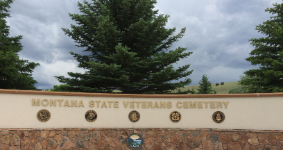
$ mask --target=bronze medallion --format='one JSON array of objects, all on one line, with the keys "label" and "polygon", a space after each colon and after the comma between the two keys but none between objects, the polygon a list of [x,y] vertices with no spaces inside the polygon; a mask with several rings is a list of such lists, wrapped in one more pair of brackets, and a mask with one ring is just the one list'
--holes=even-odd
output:
[{"label": "bronze medallion", "polygon": [[90,110],[85,113],[85,117],[88,122],[94,122],[97,118],[97,114],[94,110]]},{"label": "bronze medallion", "polygon": [[131,111],[128,116],[128,117],[131,122],[135,122],[139,121],[140,117],[140,113],[134,110],[135,111]]},{"label": "bronze medallion", "polygon": [[181,119],[181,115],[178,111],[175,111],[171,112],[170,116],[169,116],[171,121],[175,123],[179,122]]},{"label": "bronze medallion", "polygon": [[38,111],[37,116],[38,120],[42,122],[46,122],[50,119],[51,115],[49,111],[45,109],[41,109],[43,110]]},{"label": "bronze medallion", "polygon": [[217,123],[221,123],[225,120],[225,116],[223,112],[219,111],[217,111],[213,113],[212,117],[213,121]]}]

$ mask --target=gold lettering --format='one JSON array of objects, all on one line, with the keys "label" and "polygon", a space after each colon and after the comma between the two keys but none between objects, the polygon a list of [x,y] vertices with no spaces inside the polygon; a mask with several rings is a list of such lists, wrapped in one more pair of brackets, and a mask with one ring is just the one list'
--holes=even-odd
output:
[{"label": "gold lettering", "polygon": [[154,108],[159,108],[158,102],[156,101],[155,100]]},{"label": "gold lettering", "polygon": [[215,109],[213,108],[217,108],[215,106],[215,102],[214,101],[210,101],[210,108]]},{"label": "gold lettering", "polygon": [[126,104],[124,100],[123,102],[125,108],[129,107],[128,106],[129,101],[128,100]]},{"label": "gold lettering", "polygon": [[204,101],[205,105],[205,108],[207,108],[209,102],[208,101]]},{"label": "gold lettering", "polygon": [[35,100],[33,97],[32,102],[32,106],[40,106],[40,99]]},{"label": "gold lettering", "polygon": [[142,103],[140,101],[136,101],[137,105],[137,108],[139,108],[139,104]]},{"label": "gold lettering", "polygon": [[50,99],[50,106],[52,106],[52,105],[56,107],[56,98],[53,102],[53,99]]},{"label": "gold lettering", "polygon": [[59,106],[61,107],[62,106],[62,102],[65,100],[62,99],[57,100],[59,101]]},{"label": "gold lettering", "polygon": [[198,108],[201,109],[203,108],[202,102],[200,100],[198,103]]},{"label": "gold lettering", "polygon": [[146,102],[142,102],[142,108],[146,108]]},{"label": "gold lettering", "polygon": [[103,100],[101,107],[102,109],[103,107],[107,108],[106,102],[104,101]]},{"label": "gold lettering", "polygon": [[178,105],[181,104],[182,106],[182,102],[180,101],[179,100],[176,104],[177,109],[178,108],[182,108],[183,107]]},{"label": "gold lettering", "polygon": [[84,107],[84,104],[82,100],[80,100],[79,103],[78,107],[82,107],[80,106]]},{"label": "gold lettering", "polygon": [[[49,103],[48,99],[44,99],[41,101],[41,105],[44,106],[48,106],[49,104]],[[45,103],[44,104],[44,102],[45,102]]]},{"label": "gold lettering", "polygon": [[196,108],[196,102],[195,101],[193,102],[190,101],[189,104],[190,108]]},{"label": "gold lettering", "polygon": [[153,103],[150,101],[148,101],[148,108],[151,107],[152,108]]},{"label": "gold lettering", "polygon": [[217,102],[217,108],[219,108],[219,106],[222,110],[222,102]]},{"label": "gold lettering", "polygon": [[130,102],[130,108],[134,108],[134,102]]},{"label": "gold lettering", "polygon": [[223,100],[223,103],[225,107],[225,109],[227,109],[229,102],[230,101],[224,102]]},{"label": "gold lettering", "polygon": [[166,108],[166,102],[164,102],[160,101],[160,108]]},{"label": "gold lettering", "polygon": [[168,101],[170,102],[167,102],[167,107],[168,109],[172,108],[172,102]]},{"label": "gold lettering", "polygon": [[184,101],[183,104],[183,108],[187,109],[188,107],[188,101]]},{"label": "gold lettering", "polygon": [[77,106],[77,100],[73,101],[75,100],[71,100],[71,107],[75,106],[76,108]]},{"label": "gold lettering", "polygon": [[111,108],[111,103],[112,105],[113,101],[107,101],[109,104],[109,108]]},{"label": "gold lettering", "polygon": [[89,107],[93,108],[95,106],[94,102],[95,103],[92,99],[90,102],[89,100]]},{"label": "gold lettering", "polygon": [[97,108],[99,108],[99,105],[101,101],[96,101],[97,105]]},{"label": "gold lettering", "polygon": [[114,108],[119,108],[119,101],[114,101]]},{"label": "gold lettering", "polygon": [[70,107],[69,100],[65,100],[64,107],[66,106]]}]

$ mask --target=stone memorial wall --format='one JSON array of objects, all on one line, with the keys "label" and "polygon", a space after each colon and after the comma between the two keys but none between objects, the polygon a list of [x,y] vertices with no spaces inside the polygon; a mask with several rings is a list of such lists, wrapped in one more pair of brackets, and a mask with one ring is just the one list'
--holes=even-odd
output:
[{"label": "stone memorial wall", "polygon": [[153,129],[108,129],[90,128],[88,129],[2,129],[0,132],[0,138],[1,142],[0,147],[1,150],[14,150],[18,149],[27,150],[39,150],[43,149],[54,150],[78,149],[105,150],[130,150],[126,142],[128,136],[133,132],[138,133],[143,136],[143,143],[140,149],[149,150],[217,150],[278,150],[283,149],[283,133],[280,131],[270,131],[248,130],[231,130],[209,129],[161,129],[157,128]]},{"label": "stone memorial wall", "polygon": [[154,95],[122,94],[78,93],[10,90],[0,90],[0,149],[110,149],[153,149],[157,150],[170,149],[198,150],[203,149],[270,149],[282,149],[283,143],[283,120],[281,116],[283,113],[283,93],[262,94],[208,95]]}]

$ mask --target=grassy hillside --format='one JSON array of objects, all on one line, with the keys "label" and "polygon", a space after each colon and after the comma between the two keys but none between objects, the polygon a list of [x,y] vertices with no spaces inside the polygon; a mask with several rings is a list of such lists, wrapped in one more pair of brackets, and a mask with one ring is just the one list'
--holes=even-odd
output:
[{"label": "grassy hillside", "polygon": [[[212,89],[216,91],[218,95],[219,94],[228,94],[230,89],[239,85],[238,82],[225,82],[224,85],[220,85],[220,82],[218,86],[215,85],[217,84],[212,84]],[[187,86],[183,88],[181,88],[182,92],[184,90],[188,90],[188,89],[192,90],[194,87],[194,89],[196,92],[199,87],[199,85],[194,85],[196,86]]]}]

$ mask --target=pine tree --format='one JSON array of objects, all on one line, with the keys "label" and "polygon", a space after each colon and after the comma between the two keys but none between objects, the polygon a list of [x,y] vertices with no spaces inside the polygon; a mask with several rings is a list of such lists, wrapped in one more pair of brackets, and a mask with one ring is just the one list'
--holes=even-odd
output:
[{"label": "pine tree", "polygon": [[38,63],[28,62],[28,60],[20,60],[20,59],[17,53],[22,50],[22,46],[20,42],[22,38],[22,36],[9,37],[9,26],[6,25],[6,21],[5,18],[10,17],[9,11],[10,5],[13,1],[14,0],[1,0],[0,3],[0,89],[35,89],[34,84],[37,83],[33,78],[31,74],[32,73],[34,68],[39,65]]},{"label": "pine tree", "polygon": [[174,90],[189,84],[191,81],[187,76],[193,72],[188,70],[190,65],[185,65],[176,69],[172,65],[181,59],[189,56],[193,52],[186,52],[186,48],[178,48],[174,50],[170,50],[170,46],[181,38],[185,32],[184,27],[179,34],[173,35],[176,29],[166,29],[165,26],[168,20],[169,15],[159,15],[157,10],[153,10],[156,0],[92,0],[92,2],[77,3],[82,14],[70,14],[71,18],[79,25],[71,25],[71,29],[64,28],[63,31],[77,42],[77,46],[85,48],[85,55],[81,55],[73,52],[71,53],[79,63],[78,67],[86,69],[86,73],[79,73],[69,72],[70,79],[62,76],[56,77],[60,82],[72,86],[68,91],[98,92],[110,92],[114,90],[119,90],[125,93],[169,93]]},{"label": "pine tree", "polygon": [[198,90],[198,94],[216,94],[216,91],[212,90],[211,83],[212,82],[208,81],[208,77],[205,75],[203,75],[202,78],[199,83],[199,89],[196,90]]},{"label": "pine tree", "polygon": [[240,81],[240,85],[241,84],[245,86],[248,87],[248,92],[282,92],[283,90],[283,4],[279,4],[275,3],[273,8],[268,8],[264,10],[274,15],[270,19],[256,26],[256,30],[266,36],[259,38],[254,38],[250,40],[255,49],[250,52],[250,57],[246,58],[247,61],[251,62],[252,65],[259,65],[259,69],[252,69],[244,73],[249,78],[245,78]]}]

